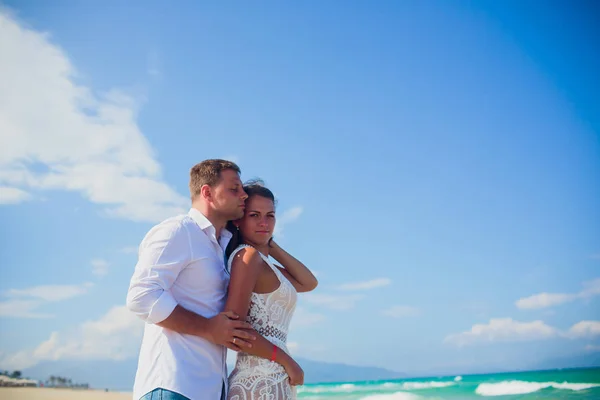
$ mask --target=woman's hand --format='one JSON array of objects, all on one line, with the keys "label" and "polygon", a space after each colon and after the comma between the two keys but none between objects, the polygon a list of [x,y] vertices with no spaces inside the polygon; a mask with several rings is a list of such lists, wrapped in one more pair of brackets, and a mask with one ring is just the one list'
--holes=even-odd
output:
[{"label": "woman's hand", "polygon": [[283,366],[289,378],[290,384],[293,386],[300,385],[304,385],[304,372],[298,363],[294,360],[290,358],[288,362],[286,362]]},{"label": "woman's hand", "polygon": [[282,265],[281,271],[298,292],[306,292],[314,290],[318,286],[318,281],[312,272],[301,262],[288,253],[273,240],[271,240],[269,244],[270,248],[269,255]]}]

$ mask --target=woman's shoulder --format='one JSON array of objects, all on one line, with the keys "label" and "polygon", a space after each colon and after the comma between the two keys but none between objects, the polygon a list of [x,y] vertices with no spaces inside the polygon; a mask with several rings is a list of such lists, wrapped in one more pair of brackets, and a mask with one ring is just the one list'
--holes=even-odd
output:
[{"label": "woman's shoulder", "polygon": [[236,252],[240,251],[244,249],[252,249],[256,250],[252,245],[248,244],[239,244],[234,250],[234,252]]},{"label": "woman's shoulder", "polygon": [[230,265],[242,263],[241,264],[255,265],[258,263],[262,262],[262,257],[260,252],[254,247],[246,244],[242,244],[235,249],[230,256],[229,261]]}]

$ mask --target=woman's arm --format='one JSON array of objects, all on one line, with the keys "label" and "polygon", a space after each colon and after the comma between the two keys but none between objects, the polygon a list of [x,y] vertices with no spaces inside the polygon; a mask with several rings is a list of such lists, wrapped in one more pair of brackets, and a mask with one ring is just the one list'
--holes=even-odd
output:
[{"label": "woman's arm", "polygon": [[[247,316],[252,293],[256,284],[261,270],[263,261],[258,251],[253,248],[246,248],[241,250],[234,256],[231,269],[231,275],[228,292],[228,296],[225,307],[225,311],[231,311],[241,316]],[[258,333],[255,334],[256,340],[252,342],[252,348],[245,347],[241,350],[249,354],[270,360],[273,355],[274,345]],[[289,376],[292,384],[302,384],[298,382],[297,374],[298,364],[284,351],[277,346],[275,361],[282,365],[285,369]]]},{"label": "woman's arm", "polygon": [[305,265],[281,248],[275,241],[271,241],[270,248],[270,255],[284,267],[281,271],[292,284],[298,292],[308,292],[313,290],[317,287],[318,283],[317,279]]}]

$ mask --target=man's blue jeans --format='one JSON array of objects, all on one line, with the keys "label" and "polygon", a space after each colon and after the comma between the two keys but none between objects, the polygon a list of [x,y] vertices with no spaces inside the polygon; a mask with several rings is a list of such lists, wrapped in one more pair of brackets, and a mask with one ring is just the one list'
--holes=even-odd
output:
[{"label": "man's blue jeans", "polygon": [[157,388],[143,396],[140,400],[189,400],[188,398],[178,393],[163,389]]},{"label": "man's blue jeans", "polygon": [[[143,396],[140,400],[191,400],[186,397],[178,393],[167,390],[161,388],[157,388]],[[223,388],[221,396],[221,400],[224,400],[225,396],[225,387],[223,384]]]}]

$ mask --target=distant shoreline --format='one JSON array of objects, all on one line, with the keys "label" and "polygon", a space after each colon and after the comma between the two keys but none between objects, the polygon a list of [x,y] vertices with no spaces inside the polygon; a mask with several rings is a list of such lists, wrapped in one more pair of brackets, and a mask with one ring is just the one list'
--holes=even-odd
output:
[{"label": "distant shoreline", "polygon": [[97,389],[58,388],[44,387],[0,387],[0,400],[74,400],[78,399],[93,400],[123,400],[132,398],[132,393],[124,392],[114,392]]}]

